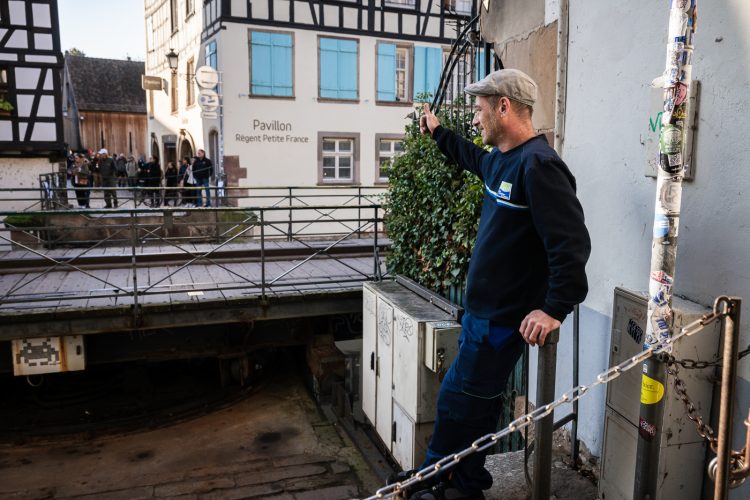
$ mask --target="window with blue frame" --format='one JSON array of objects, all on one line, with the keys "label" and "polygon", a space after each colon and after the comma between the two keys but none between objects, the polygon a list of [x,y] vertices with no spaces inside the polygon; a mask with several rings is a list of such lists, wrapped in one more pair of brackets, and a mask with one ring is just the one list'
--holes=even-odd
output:
[{"label": "window with blue frame", "polygon": [[399,46],[395,44],[379,42],[377,46],[377,101],[386,102],[406,102],[410,101],[409,88],[409,81],[411,50],[411,46]]},{"label": "window with blue frame", "polygon": [[325,99],[358,100],[358,40],[319,37],[319,97]]},{"label": "window with blue frame", "polygon": [[217,70],[217,54],[216,41],[211,41],[206,45],[205,50],[205,64],[211,67],[215,70]]},{"label": "window with blue frame", "polygon": [[289,97],[293,96],[293,37],[291,33],[286,33],[251,31],[250,36],[251,82],[250,95]]},{"label": "window with blue frame", "polygon": [[414,59],[413,94],[416,99],[419,94],[428,93],[433,97],[436,93],[442,71],[443,59],[443,52],[441,48],[434,47],[414,46]]}]

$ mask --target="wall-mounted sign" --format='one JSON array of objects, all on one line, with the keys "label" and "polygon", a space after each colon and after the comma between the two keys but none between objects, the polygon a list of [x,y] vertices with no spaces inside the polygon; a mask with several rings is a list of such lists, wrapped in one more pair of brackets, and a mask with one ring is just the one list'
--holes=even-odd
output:
[{"label": "wall-mounted sign", "polygon": [[[235,133],[235,141],[246,144],[253,143],[299,143],[303,144],[310,143],[310,138],[306,136],[292,135],[293,127],[291,122],[284,122],[277,119],[272,119],[268,121],[256,118],[252,120],[253,133],[249,134]],[[286,132],[286,134],[281,134],[278,132]],[[259,131],[265,133],[258,133]]]},{"label": "wall-mounted sign", "polygon": [[217,110],[219,106],[219,99],[218,95],[215,91],[208,89],[203,88],[199,93],[198,102],[200,107],[202,111],[207,112],[211,112]]},{"label": "wall-mounted sign", "polygon": [[204,89],[212,89],[216,87],[219,81],[219,76],[217,72],[210,66],[205,65],[200,67],[196,70],[195,77],[195,81],[198,86]]},{"label": "wall-mounted sign", "polygon": [[163,90],[163,82],[162,78],[154,76],[150,76],[142,75],[142,86],[143,90],[154,90],[159,91]]},{"label": "wall-mounted sign", "polygon": [[201,113],[201,117],[205,119],[216,119],[218,118],[218,114],[214,111],[215,112],[203,112]]}]

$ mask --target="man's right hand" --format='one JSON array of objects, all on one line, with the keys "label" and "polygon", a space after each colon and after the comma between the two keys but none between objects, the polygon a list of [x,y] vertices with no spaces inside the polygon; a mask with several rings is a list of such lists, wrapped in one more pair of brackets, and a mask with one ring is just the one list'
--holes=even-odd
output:
[{"label": "man's right hand", "polygon": [[420,130],[422,134],[432,134],[436,128],[440,125],[440,121],[430,109],[428,103],[424,103],[424,114],[420,118]]}]

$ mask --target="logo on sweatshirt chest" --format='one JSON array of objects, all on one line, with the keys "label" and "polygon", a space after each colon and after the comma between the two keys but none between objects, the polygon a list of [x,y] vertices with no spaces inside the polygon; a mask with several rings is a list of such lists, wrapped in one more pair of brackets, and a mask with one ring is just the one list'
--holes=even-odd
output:
[{"label": "logo on sweatshirt chest", "polygon": [[509,201],[511,198],[512,184],[506,181],[502,181],[498,190],[498,198]]}]

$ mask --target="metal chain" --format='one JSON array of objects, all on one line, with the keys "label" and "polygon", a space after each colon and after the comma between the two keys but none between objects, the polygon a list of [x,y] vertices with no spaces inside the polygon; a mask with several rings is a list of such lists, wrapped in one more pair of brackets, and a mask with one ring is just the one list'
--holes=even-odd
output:
[{"label": "metal chain", "polygon": [[455,466],[462,460],[469,455],[483,451],[495,445],[497,441],[514,432],[520,430],[549,415],[559,406],[576,401],[582,397],[596,386],[607,384],[629,370],[642,365],[645,360],[655,355],[671,351],[672,345],[683,337],[692,335],[699,332],[715,321],[728,315],[728,311],[720,311],[716,304],[714,310],[682,328],[673,337],[664,339],[657,344],[651,346],[625,361],[597,375],[596,380],[588,385],[579,385],[566,392],[558,399],[514,420],[505,428],[495,433],[485,435],[474,441],[471,446],[461,451],[443,458],[431,465],[423,469],[404,481],[386,486],[376,491],[375,495],[369,497],[365,500],[374,500],[384,498],[392,498],[412,486]]},{"label": "metal chain", "polygon": [[[669,367],[667,372],[674,377],[674,388],[678,397],[684,404],[688,418],[695,423],[697,432],[700,436],[707,440],[714,453],[718,454],[718,440],[715,436],[715,432],[712,427],[704,422],[702,417],[698,413],[694,404],[687,393],[686,385],[683,379],[679,378],[679,366],[671,356],[667,361]],[[744,448],[740,452],[731,450],[730,461],[735,464],[744,457],[745,451]]]},{"label": "metal chain", "polygon": [[[677,359],[673,357],[670,357],[669,362],[673,363],[680,366],[685,369],[704,369],[710,367],[721,367],[722,359],[721,357],[713,361],[706,361],[694,360],[689,358]],[[746,348],[738,353],[738,360],[750,355],[750,345]]]}]

